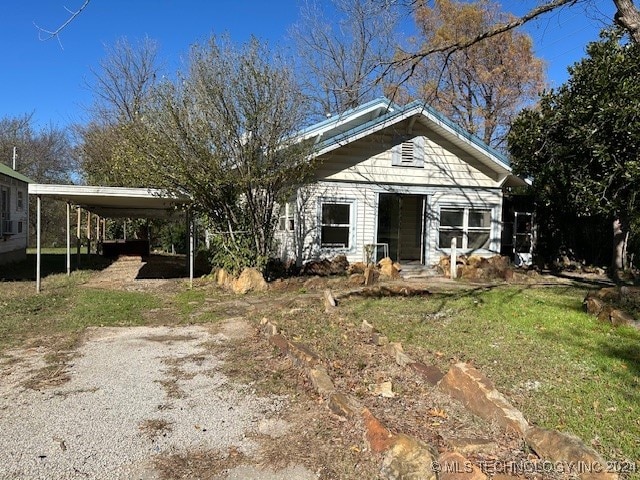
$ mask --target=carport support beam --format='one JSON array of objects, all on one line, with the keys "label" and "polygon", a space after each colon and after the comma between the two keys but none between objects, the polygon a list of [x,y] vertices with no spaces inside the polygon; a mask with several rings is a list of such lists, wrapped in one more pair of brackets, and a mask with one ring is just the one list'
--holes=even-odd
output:
[{"label": "carport support beam", "polygon": [[77,264],[76,268],[79,269],[81,265],[81,208],[77,206],[77,215],[76,248],[77,260]]},{"label": "carport support beam", "polygon": [[36,292],[40,294],[41,286],[41,196],[37,194],[37,217],[36,234],[37,238],[36,245]]},{"label": "carport support beam", "polygon": [[194,217],[190,209],[187,214],[188,219],[189,239],[189,274],[190,288],[194,287],[193,286],[194,268],[194,249],[195,245],[194,238]]},{"label": "carport support beam", "polygon": [[66,237],[67,244],[66,261],[67,271],[67,275],[70,276],[71,272],[71,222],[70,218],[71,214],[71,205],[68,201],[65,208],[67,208],[66,213],[67,214],[66,219],[66,226],[67,232],[66,230],[67,238]]}]

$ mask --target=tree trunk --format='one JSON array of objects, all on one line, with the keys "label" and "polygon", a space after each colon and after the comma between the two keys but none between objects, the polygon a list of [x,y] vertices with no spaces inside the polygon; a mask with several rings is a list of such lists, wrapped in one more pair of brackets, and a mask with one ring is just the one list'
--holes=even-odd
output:
[{"label": "tree trunk", "polygon": [[617,281],[621,278],[621,274],[624,268],[624,256],[626,235],[622,227],[622,223],[620,219],[615,219],[613,222],[613,247],[612,270],[612,278]]},{"label": "tree trunk", "polygon": [[614,3],[617,9],[615,16],[615,22],[628,31],[634,42],[640,43],[640,11],[635,6],[633,0],[613,0]]}]

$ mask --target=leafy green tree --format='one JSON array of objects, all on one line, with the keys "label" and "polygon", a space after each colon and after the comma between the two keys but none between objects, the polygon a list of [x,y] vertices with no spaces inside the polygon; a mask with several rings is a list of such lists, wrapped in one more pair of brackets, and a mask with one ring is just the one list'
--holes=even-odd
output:
[{"label": "leafy green tree", "polygon": [[[640,84],[640,44],[628,41],[621,31],[604,32],[600,41],[589,44],[586,58],[569,69],[570,77],[565,85],[542,96],[539,106],[522,112],[514,123],[508,141],[516,174],[533,178],[533,189],[539,203],[560,231],[571,226],[561,224],[562,215],[571,214],[578,218],[605,218],[613,223],[614,240],[613,271],[617,274],[623,267],[628,234],[637,235],[630,227],[637,223],[640,204],[637,187],[640,183]],[[542,219],[542,227],[548,219]]]}]

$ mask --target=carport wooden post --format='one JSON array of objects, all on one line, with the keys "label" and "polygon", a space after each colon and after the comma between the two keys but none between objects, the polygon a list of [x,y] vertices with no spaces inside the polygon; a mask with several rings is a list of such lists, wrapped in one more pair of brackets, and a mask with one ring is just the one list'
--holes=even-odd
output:
[{"label": "carport wooden post", "polygon": [[70,202],[67,202],[66,207],[66,240],[67,246],[66,257],[67,275],[70,276],[71,272],[71,219],[70,221],[71,213],[71,206]]},{"label": "carport wooden post", "polygon": [[39,293],[41,289],[41,196],[37,194],[37,217],[36,234],[37,238],[36,245],[36,292]]}]

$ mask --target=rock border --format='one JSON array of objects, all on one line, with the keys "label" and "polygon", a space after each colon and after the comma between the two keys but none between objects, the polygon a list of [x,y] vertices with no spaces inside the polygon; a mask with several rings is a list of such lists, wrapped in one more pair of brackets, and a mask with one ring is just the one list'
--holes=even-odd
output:
[{"label": "rock border", "polygon": [[[361,326],[361,331],[370,335],[370,342],[377,347],[383,347],[400,367],[409,368],[425,380],[464,405],[470,412],[487,421],[495,422],[508,432],[515,432],[541,460],[554,462],[566,469],[572,467],[579,470],[580,478],[587,480],[618,480],[618,474],[607,470],[608,463],[593,449],[589,447],[577,437],[554,430],[549,430],[530,425],[522,413],[511,404],[505,396],[496,389],[493,383],[476,368],[466,363],[455,363],[445,375],[434,365],[428,365],[414,360],[405,353],[401,343],[391,342],[371,324],[365,320]],[[319,356],[303,343],[290,341],[280,334],[276,325],[265,317],[260,322],[260,330],[270,343],[302,369],[306,374],[315,391],[324,399],[329,411],[347,420],[362,422],[366,440],[371,451],[383,455],[381,475],[390,480],[410,479],[443,480],[488,480],[487,475],[470,461],[459,451],[448,451],[438,455],[435,448],[418,439],[400,432],[394,433],[387,428],[364,406],[353,396],[337,390]],[[326,313],[330,314],[338,308],[338,302],[330,289],[325,289],[323,299]]]},{"label": "rock border", "polygon": [[621,287],[606,287],[596,291],[592,291],[587,294],[583,302],[583,305],[586,312],[597,317],[601,321],[605,323],[609,323],[615,327],[626,325],[640,330],[640,321],[637,320],[627,312],[614,306],[614,304],[622,300],[624,297],[634,293],[640,294],[640,289],[623,286]]}]

